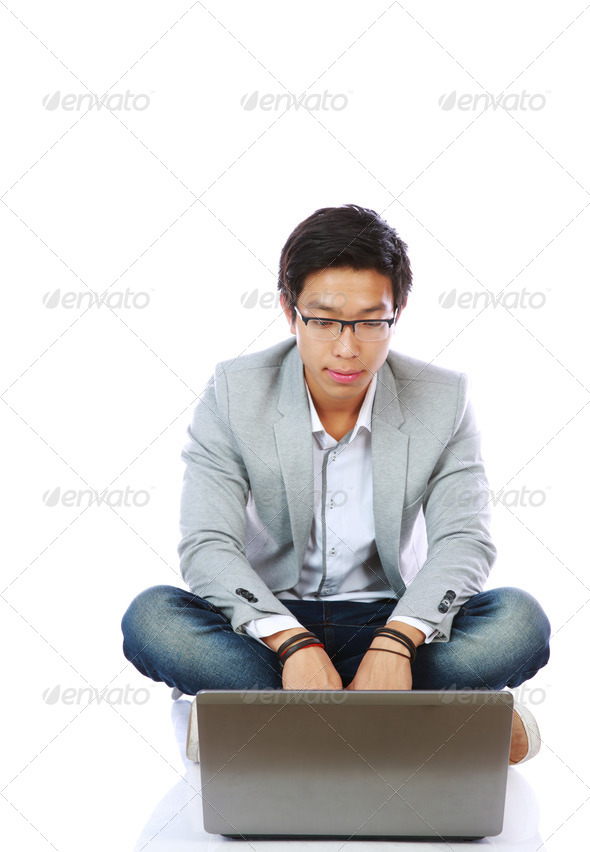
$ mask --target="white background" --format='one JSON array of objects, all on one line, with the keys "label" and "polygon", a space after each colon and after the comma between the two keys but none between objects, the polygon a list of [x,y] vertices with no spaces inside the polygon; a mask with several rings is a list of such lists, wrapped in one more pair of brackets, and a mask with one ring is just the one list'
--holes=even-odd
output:
[{"label": "white background", "polygon": [[[142,676],[122,657],[120,619],[135,594],[156,583],[184,586],[178,569],[180,453],[197,398],[217,361],[264,348],[289,334],[275,299],[279,251],[294,226],[319,207],[355,203],[378,211],[408,244],[414,275],[413,291],[392,343],[397,350],[469,373],[495,503],[493,532],[500,553],[489,585],[519,585],[535,595],[551,618],[553,637],[551,663],[518,694],[538,717],[545,746],[537,759],[510,771],[505,832],[485,846],[553,852],[585,848],[589,824],[590,752],[584,729],[588,691],[586,645],[590,580],[586,553],[590,360],[588,352],[590,180],[588,98],[590,11],[584,0],[481,4],[462,2],[308,2],[285,6],[268,2],[2,2],[0,6],[2,109],[0,192],[2,310],[0,314],[3,544],[1,614],[3,656],[1,821],[9,848],[28,850],[216,849],[223,842],[202,833],[198,768],[183,757],[188,701],[171,702],[169,689]],[[101,506],[87,496],[107,490]],[[91,702],[84,688],[108,696]],[[92,92],[104,103],[89,110]],[[303,101],[288,109],[288,93]],[[89,307],[94,292],[104,303]]]}]

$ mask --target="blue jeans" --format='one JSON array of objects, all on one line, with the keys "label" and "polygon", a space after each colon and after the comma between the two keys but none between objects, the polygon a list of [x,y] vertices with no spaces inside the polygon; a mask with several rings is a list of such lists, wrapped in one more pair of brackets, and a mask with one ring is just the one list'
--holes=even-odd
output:
[{"label": "blue jeans", "polygon": [[[227,618],[212,604],[188,591],[168,585],[156,585],[145,590],[134,598],[122,619],[123,651],[126,658],[145,676],[193,696],[201,689],[282,689],[282,681],[276,653],[255,639],[235,632]],[[550,624],[544,612],[532,595],[518,588],[504,587],[481,592],[465,603],[455,617],[449,643],[437,642],[419,646],[416,660],[412,665],[413,689],[481,689],[500,690],[507,686],[513,688],[531,678],[549,661]],[[345,601],[282,601],[300,623],[319,637],[346,687],[350,684],[366,650],[371,644],[374,630],[386,622],[396,601],[383,599],[368,603]]]}]

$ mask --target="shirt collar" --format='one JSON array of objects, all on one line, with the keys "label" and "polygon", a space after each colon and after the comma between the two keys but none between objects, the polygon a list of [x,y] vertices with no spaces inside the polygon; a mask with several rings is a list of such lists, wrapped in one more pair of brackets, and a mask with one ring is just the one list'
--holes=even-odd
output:
[{"label": "shirt collar", "polygon": [[[371,419],[373,403],[376,390],[377,378],[377,374],[375,373],[367,389],[356,423],[349,440],[352,441],[356,436],[360,428],[364,426],[370,433],[371,429]],[[312,433],[316,434],[325,432],[324,427],[318,415],[308,387],[307,382],[304,378],[310,409]]]}]

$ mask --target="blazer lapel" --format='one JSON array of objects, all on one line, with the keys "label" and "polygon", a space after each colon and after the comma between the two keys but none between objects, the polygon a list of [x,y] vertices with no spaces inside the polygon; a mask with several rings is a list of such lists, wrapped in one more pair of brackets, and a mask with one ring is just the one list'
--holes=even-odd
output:
[{"label": "blazer lapel", "polygon": [[283,416],[274,426],[275,437],[282,477],[285,484],[292,535],[298,567],[301,568],[310,537],[313,517],[313,460],[311,426],[311,420],[304,378],[303,365],[295,344],[285,357],[283,379],[277,409]]},{"label": "blazer lapel", "polygon": [[399,547],[408,463],[408,436],[398,429],[404,419],[398,399],[396,383],[390,363],[387,359],[378,372],[378,378],[372,414],[372,435],[371,439],[373,482],[373,504],[375,527],[375,540],[382,564],[395,593],[401,594],[405,588],[399,570]]}]

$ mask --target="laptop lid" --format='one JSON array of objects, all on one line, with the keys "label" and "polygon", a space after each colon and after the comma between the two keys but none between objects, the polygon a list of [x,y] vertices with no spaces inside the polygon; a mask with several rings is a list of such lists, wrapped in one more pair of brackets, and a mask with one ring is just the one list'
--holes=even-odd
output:
[{"label": "laptop lid", "polygon": [[238,837],[307,837],[469,839],[497,835],[502,830],[514,700],[509,692],[469,691],[376,691],[204,690],[196,694],[204,826],[209,833]]}]

